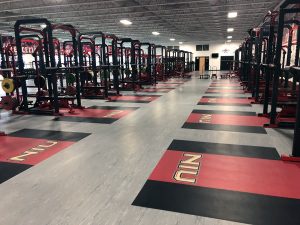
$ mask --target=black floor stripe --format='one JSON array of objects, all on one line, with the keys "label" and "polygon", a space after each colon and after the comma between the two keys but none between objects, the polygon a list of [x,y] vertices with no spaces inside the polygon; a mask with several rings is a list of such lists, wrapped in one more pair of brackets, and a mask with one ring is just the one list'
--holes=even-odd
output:
[{"label": "black floor stripe", "polygon": [[220,106],[235,106],[246,107],[250,107],[252,106],[251,104],[247,104],[231,103],[213,103],[205,102],[207,103],[199,102],[198,105],[205,105]]},{"label": "black floor stripe", "polygon": [[[201,98],[226,98],[226,94],[225,96],[204,96]],[[234,97],[232,98],[241,99],[248,99],[248,97],[242,97],[236,96],[238,97]]]},{"label": "black floor stripe", "polygon": [[185,185],[148,180],[132,204],[138,206],[170,211],[189,214],[243,223],[259,225],[300,225],[300,200],[276,197],[247,193],[217,189],[191,186]]},{"label": "black floor stripe", "polygon": [[239,132],[252,133],[267,134],[266,130],[262,127],[250,126],[245,126],[227,125],[213,124],[195,123],[187,123],[187,122],[181,127],[183,128],[192,129],[211,130],[220,131]]},{"label": "black floor stripe", "polygon": [[92,107],[88,107],[88,109],[96,109],[111,110],[136,110],[140,108],[138,107],[131,107],[115,106],[90,106]]},{"label": "black floor stripe", "polygon": [[54,119],[52,120],[59,121],[74,122],[91,123],[98,123],[107,124],[111,124],[118,120],[119,119],[113,118],[102,118],[84,117],[70,117],[67,116],[63,117],[57,117]]},{"label": "black floor stripe", "polygon": [[61,131],[45,130],[27,129],[23,129],[9,134],[9,136],[19,137],[30,138],[44,139],[51,140],[70,141],[76,142],[90,135],[90,133],[69,132]]},{"label": "black floor stripe", "polygon": [[33,166],[29,165],[21,164],[19,164],[4,162],[0,162],[0,183],[2,183],[6,181],[20,173],[21,173],[26,170]]},{"label": "black floor stripe", "polygon": [[256,116],[256,113],[255,112],[239,111],[226,111],[210,110],[193,110],[192,113],[205,114],[221,114],[232,115],[249,116]]},{"label": "black floor stripe", "polygon": [[280,156],[275,148],[268,147],[252,146],[241,145],[223,144],[215,143],[201,142],[182,140],[173,140],[168,149],[169,150],[200,153],[214,154],[223,155],[234,156],[254,158],[268,159],[275,160],[279,160]]}]

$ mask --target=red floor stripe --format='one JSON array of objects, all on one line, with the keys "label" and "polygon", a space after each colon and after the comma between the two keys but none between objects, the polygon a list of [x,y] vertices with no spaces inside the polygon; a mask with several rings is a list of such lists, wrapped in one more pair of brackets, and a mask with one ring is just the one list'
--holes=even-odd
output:
[{"label": "red floor stripe", "polygon": [[[220,155],[204,154],[174,151],[166,151],[159,163],[148,179],[158,181],[176,183],[227,190],[259,194],[282,197],[300,199],[300,163],[285,162],[278,160],[269,160],[253,158],[246,158]],[[193,155],[196,160],[192,160]],[[190,162],[185,160],[190,159]]]},{"label": "red floor stripe", "polygon": [[203,98],[199,101],[202,103],[210,103],[227,104],[250,104],[251,102],[252,101],[248,99],[234,98]]},{"label": "red floor stripe", "polygon": [[74,113],[69,113],[69,110],[65,109],[62,109],[61,112],[64,113],[64,116],[73,117],[93,118],[113,118],[118,119],[123,117],[127,115],[132,112],[134,111],[130,110],[112,110],[94,109],[76,109],[75,108]]},{"label": "red floor stripe", "polygon": [[127,96],[123,95],[125,96],[111,96],[110,99],[114,101],[115,100],[119,100],[123,101],[121,100],[132,101],[130,100],[135,101],[153,101],[160,97],[160,96],[155,97],[151,96]]},{"label": "red floor stripe", "polygon": [[169,87],[174,87],[175,88],[180,86],[180,84],[176,84],[168,83],[163,84],[159,83],[160,84],[156,84],[156,87],[160,88]]},{"label": "red floor stripe", "polygon": [[148,93],[155,92],[168,92],[174,90],[172,89],[158,88],[144,88],[146,89],[142,89],[138,92],[150,92]]},{"label": "red floor stripe", "polygon": [[230,89],[228,90],[224,89],[226,90],[222,89],[209,89],[205,92],[210,93],[237,93],[242,94],[246,93],[242,90],[230,90]]},{"label": "red floor stripe", "polygon": [[205,114],[191,113],[186,122],[190,123],[194,123],[215,124],[229,125],[246,126],[262,126],[270,121],[269,120],[269,119],[264,117],[250,116],[231,115],[219,114]]},{"label": "red floor stripe", "polygon": [[227,83],[229,84],[211,84],[210,87],[240,87],[242,86],[238,83],[234,84]]},{"label": "red floor stripe", "polygon": [[65,141],[52,141],[44,139],[40,139],[26,138],[6,136],[0,136],[0,161],[5,162],[26,164],[30,165],[34,165],[48,158],[73,144],[75,142]]}]

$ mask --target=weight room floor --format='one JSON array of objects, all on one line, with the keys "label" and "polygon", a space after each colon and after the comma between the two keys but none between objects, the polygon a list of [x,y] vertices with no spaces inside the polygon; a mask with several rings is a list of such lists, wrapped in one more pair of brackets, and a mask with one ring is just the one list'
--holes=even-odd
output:
[{"label": "weight room floor", "polygon": [[[24,128],[31,129],[66,131],[90,133],[92,134],[35,166],[14,177],[0,185],[0,194],[1,198],[0,209],[0,224],[11,225],[20,224],[33,225],[57,225],[118,224],[127,225],[141,224],[164,225],[168,224],[197,225],[217,225],[242,224],[240,223],[147,208],[134,206],[132,204],[165,151],[174,139],[194,141],[268,147],[275,147],[279,153],[289,154],[292,147],[293,130],[266,129],[268,134],[261,134],[223,131],[185,129],[181,128],[193,110],[197,109],[206,110],[251,111],[261,112],[260,106],[245,107],[235,106],[196,105],[202,96],[222,96],[222,94],[205,93],[212,80],[201,80],[195,77],[168,93],[160,93],[161,97],[148,104],[137,103],[107,102],[103,100],[83,100],[85,106],[127,106],[140,108],[111,124],[79,123],[60,121],[54,121],[52,116],[22,116],[18,115],[10,117],[7,113],[2,112],[0,122],[1,130],[10,133]],[[233,96],[246,96],[237,94]]]}]

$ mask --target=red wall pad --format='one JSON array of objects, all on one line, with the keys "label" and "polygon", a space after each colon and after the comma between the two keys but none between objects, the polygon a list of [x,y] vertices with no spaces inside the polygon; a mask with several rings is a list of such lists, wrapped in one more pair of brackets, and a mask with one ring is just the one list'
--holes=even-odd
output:
[{"label": "red wall pad", "polygon": [[203,96],[199,102],[198,101],[198,105],[216,105],[233,106],[245,106],[250,107],[253,106],[249,103],[251,103],[251,100],[247,98],[236,98],[232,97],[232,98],[227,97],[229,98],[220,97],[220,98],[208,96]]},{"label": "red wall pad", "polygon": [[[236,156],[228,154],[223,149],[222,144],[213,144],[207,148],[204,146],[208,143],[197,143],[183,143],[175,150],[169,149],[173,145],[176,149],[176,144],[172,143],[168,150],[167,150],[154,170],[143,188],[133,203],[134,205],[167,210],[172,211],[251,224],[275,225],[290,224],[300,224],[300,179],[300,168],[297,163],[284,162],[278,159],[265,159],[247,156],[247,151],[244,152],[246,156]],[[192,152],[181,149],[186,146],[191,149],[194,144],[203,145],[201,150]],[[250,146],[232,146],[241,153]],[[271,149],[262,149],[252,146],[253,149],[257,148],[263,152],[272,153]],[[222,151],[226,154],[223,155],[218,151]],[[276,158],[278,158],[278,152]]]},{"label": "red wall pad", "polygon": [[162,95],[124,95],[122,96],[111,96],[109,101],[107,102],[119,102],[136,103],[149,103],[159,98]]},{"label": "red wall pad", "polygon": [[203,110],[194,110],[190,115],[187,120],[184,124],[182,128],[193,129],[201,129],[212,130],[225,131],[240,132],[255,133],[259,133],[266,134],[266,130],[262,126],[270,120],[267,118],[261,117],[257,117],[254,112],[223,111]]},{"label": "red wall pad", "polygon": [[138,107],[126,107],[106,106],[94,106],[84,109],[74,109],[74,113],[69,113],[69,109],[65,109],[61,110],[64,116],[58,117],[57,117],[53,120],[57,121],[80,122],[91,123],[100,123],[109,124],[113,123],[123,117],[138,109]]},{"label": "red wall pad", "polygon": [[39,130],[29,129],[24,129],[5,136],[0,136],[0,181],[1,183],[5,181],[36,164],[46,159],[68,147],[74,143],[90,135],[89,133],[68,132],[58,131]]},{"label": "red wall pad", "polygon": [[228,94],[226,93],[233,94],[243,94],[245,93],[244,90],[238,90],[230,89],[226,90],[218,89],[209,88],[205,93],[221,93],[221,94],[223,93]]}]

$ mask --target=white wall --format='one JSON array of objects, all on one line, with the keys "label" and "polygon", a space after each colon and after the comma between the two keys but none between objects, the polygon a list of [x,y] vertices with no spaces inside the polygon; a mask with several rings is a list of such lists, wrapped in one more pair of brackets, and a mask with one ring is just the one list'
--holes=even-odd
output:
[{"label": "white wall", "polygon": [[[184,44],[179,47],[181,48],[179,49],[188,51],[193,52],[193,60],[195,60],[195,57],[204,56],[209,56],[209,62],[210,66],[218,67],[218,71],[220,68],[220,57],[222,56],[234,56],[236,48],[237,50],[242,42],[243,41],[240,42],[225,43],[223,42],[201,42],[193,44]],[[196,45],[206,45],[204,44],[209,44],[209,51],[196,51]],[[212,53],[218,53],[219,57],[217,58],[213,58],[211,57]]]}]

